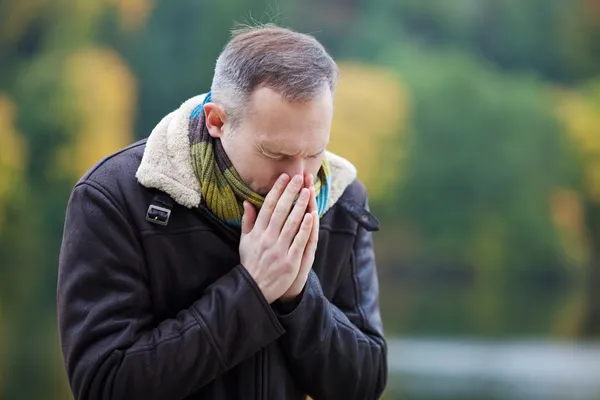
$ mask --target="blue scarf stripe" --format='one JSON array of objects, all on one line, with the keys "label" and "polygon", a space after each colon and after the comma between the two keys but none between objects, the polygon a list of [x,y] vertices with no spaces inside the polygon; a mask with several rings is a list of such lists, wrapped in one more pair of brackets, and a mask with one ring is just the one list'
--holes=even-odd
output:
[{"label": "blue scarf stripe", "polygon": [[324,214],[327,204],[329,200],[330,190],[330,176],[327,176],[324,183],[321,188],[320,192],[316,199],[318,211],[320,217]]},{"label": "blue scarf stripe", "polygon": [[190,119],[196,118],[200,116],[203,111],[203,108],[205,103],[203,102],[194,108],[190,116]]}]

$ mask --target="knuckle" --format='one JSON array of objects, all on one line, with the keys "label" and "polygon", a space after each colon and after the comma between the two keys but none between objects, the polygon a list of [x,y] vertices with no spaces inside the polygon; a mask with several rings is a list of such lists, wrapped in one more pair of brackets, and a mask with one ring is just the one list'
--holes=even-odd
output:
[{"label": "knuckle", "polygon": [[272,240],[272,235],[271,235],[267,233],[263,235],[262,235],[259,241],[259,247],[264,250],[267,249],[272,246],[273,241]]},{"label": "knuckle", "polygon": [[281,266],[282,272],[287,273],[292,273],[293,271],[293,264],[290,259],[286,257],[287,258],[284,258],[281,264]]},{"label": "knuckle", "polygon": [[267,254],[266,259],[267,265],[271,265],[272,264],[278,260],[278,255],[274,253],[268,253],[268,256]]},{"label": "knuckle", "polygon": [[281,259],[281,255],[276,251],[269,251],[266,256],[265,258],[267,262],[267,263],[271,264],[276,262]]},{"label": "knuckle", "polygon": [[271,245],[268,251],[271,253],[272,257],[272,261],[276,261],[285,258],[285,254],[282,250],[280,246],[275,245]]},{"label": "knuckle", "polygon": [[263,204],[263,207],[261,208],[261,212],[266,212],[268,213],[272,211],[275,205],[274,201],[273,201],[269,199]]}]

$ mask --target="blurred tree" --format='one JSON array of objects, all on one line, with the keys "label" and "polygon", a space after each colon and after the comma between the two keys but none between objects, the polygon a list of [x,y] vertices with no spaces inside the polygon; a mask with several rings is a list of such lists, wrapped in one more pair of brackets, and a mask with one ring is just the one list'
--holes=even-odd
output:
[{"label": "blurred tree", "polygon": [[[513,71],[534,70],[549,79],[567,82],[579,81],[600,73],[600,19],[596,0],[531,0],[527,2],[516,0],[457,0],[450,2],[442,0],[425,1],[413,0],[382,0],[377,2],[358,0],[351,7],[352,12],[343,11],[349,21],[344,28],[333,27],[339,39],[334,48],[344,53],[369,59],[401,43],[412,43],[431,48],[459,48],[482,57],[504,69]],[[325,6],[316,6],[318,10],[306,25],[325,24],[324,17],[319,17]]]},{"label": "blurred tree", "polygon": [[[360,55],[358,51],[352,52],[348,50],[352,47],[351,32],[355,31],[357,23],[361,25],[365,16],[358,7],[358,0],[330,0],[326,1],[316,0],[305,0],[301,2],[293,1],[279,2],[280,15],[293,16],[293,24],[296,29],[313,34],[335,56],[351,57]],[[381,42],[382,36],[377,34],[381,31],[373,32],[362,30],[362,36],[378,35]],[[387,37],[384,41],[392,39]],[[369,61],[368,57],[362,58]]]},{"label": "blurred tree", "polygon": [[561,90],[558,94],[558,112],[564,123],[571,140],[572,148],[577,154],[583,173],[580,188],[582,195],[581,201],[583,209],[582,213],[587,235],[588,253],[589,257],[587,261],[589,268],[585,281],[587,285],[586,296],[582,318],[578,324],[578,333],[583,336],[589,336],[600,337],[600,273],[600,80],[596,80],[584,86],[580,93]]},{"label": "blurred tree", "polygon": [[365,183],[374,202],[383,201],[390,198],[389,188],[397,184],[400,177],[401,162],[405,153],[401,145],[401,135],[408,116],[408,101],[406,91],[396,74],[391,70],[355,62],[343,62],[339,64],[341,76],[336,93],[335,110],[331,133],[330,150],[338,153],[349,159],[357,168],[359,177]]},{"label": "blurred tree", "polygon": [[25,187],[24,170],[27,163],[27,156],[25,144],[21,135],[15,128],[16,110],[15,106],[11,100],[4,95],[0,94],[0,231],[3,225],[7,202],[18,202],[23,200],[24,191]]},{"label": "blurred tree", "polygon": [[[6,346],[0,364],[11,366],[5,373],[0,398],[44,398],[65,386],[64,373],[57,349],[55,302],[56,262],[64,220],[64,210],[72,184],[88,166],[131,140],[135,87],[132,76],[117,54],[107,50],[96,50],[96,28],[106,11],[115,6],[112,2],[82,2],[67,0],[52,3],[43,1],[19,2],[0,0],[0,90],[7,91],[0,102],[1,174],[10,174],[10,179],[2,177],[2,187],[10,185],[9,193],[19,193],[6,201],[5,190],[0,197],[0,214],[4,216],[0,229],[0,281]],[[12,107],[7,96],[18,106]]]},{"label": "blurred tree", "polygon": [[132,33],[138,31],[144,27],[154,8],[155,4],[155,0],[106,0],[110,5],[111,3],[116,10],[119,18],[121,30],[127,33]]},{"label": "blurred tree", "polygon": [[559,229],[562,243],[568,258],[572,263],[576,267],[582,268],[589,260],[589,255],[584,214],[584,208],[581,191],[570,188],[557,188],[552,197],[550,204],[550,209],[553,220]]},{"label": "blurred tree", "polygon": [[[0,239],[2,236],[2,232],[7,229],[4,223],[6,219],[10,220],[10,216],[5,215],[11,207],[21,202],[25,193],[25,182],[23,172],[27,157],[26,150],[22,138],[14,126],[16,110],[15,105],[6,95],[0,94]],[[7,343],[6,338],[9,332],[9,320],[6,311],[10,303],[2,301],[11,293],[8,282],[4,280],[0,280],[0,394],[4,383],[6,364],[1,361],[5,359],[5,355],[7,351]],[[0,250],[0,259],[4,265],[3,255]],[[4,275],[0,267],[0,278]]]},{"label": "blurred tree", "polygon": [[403,47],[395,54],[389,53],[388,65],[396,64],[412,94],[413,103],[411,148],[406,167],[407,184],[400,188],[403,216],[428,244],[425,251],[443,260],[460,260],[479,269],[482,277],[488,276],[494,283],[500,270],[505,277],[508,270],[515,277],[557,276],[564,261],[547,207],[539,207],[548,204],[553,188],[563,180],[565,160],[562,151],[560,126],[553,117],[549,101],[544,95],[544,86],[531,76],[503,76],[478,60],[457,52],[424,52],[414,48]]},{"label": "blurred tree", "polygon": [[41,14],[45,9],[49,0],[33,0],[25,2],[21,2],[6,0],[0,0],[0,47],[4,50],[8,47],[12,47],[18,44],[20,39],[24,37],[32,22],[39,18]]},{"label": "blurred tree", "polygon": [[56,152],[59,158],[57,174],[66,173],[69,180],[76,180],[101,158],[133,142],[133,129],[134,109],[136,102],[136,89],[133,75],[117,54],[110,49],[91,49],[75,53],[70,57],[65,66],[63,81],[67,87],[68,93],[77,122],[77,128],[72,131],[73,136]]},{"label": "blurred tree", "polygon": [[560,285],[571,271],[549,211],[549,204],[556,188],[565,182],[567,160],[563,150],[562,129],[553,114],[551,99],[546,96],[546,86],[532,75],[503,74],[481,60],[457,51],[434,51],[404,44],[396,52],[386,52],[386,65],[395,65],[411,93],[410,146],[404,173],[406,180],[397,190],[397,202],[402,224],[410,227],[414,245],[403,254],[397,254],[397,259],[421,269],[431,266],[439,270],[452,266],[475,271],[473,322],[477,324],[476,332],[486,335],[496,335],[506,332],[514,321],[503,305],[503,298],[511,295],[510,288],[522,286],[545,288]]}]

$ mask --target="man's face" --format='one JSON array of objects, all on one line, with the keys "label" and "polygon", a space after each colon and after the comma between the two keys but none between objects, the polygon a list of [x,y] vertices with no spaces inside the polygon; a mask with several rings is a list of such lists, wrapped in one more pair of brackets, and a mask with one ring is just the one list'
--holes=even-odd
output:
[{"label": "man's face", "polygon": [[227,124],[222,124],[226,119],[222,110],[214,104],[206,105],[207,117],[207,126],[212,136],[221,138],[224,148],[233,165],[245,182],[256,192],[266,196],[281,173],[286,173],[291,177],[297,174],[305,175],[309,174],[316,175],[322,163],[329,140],[333,109],[332,94],[326,86],[323,92],[311,101],[304,103],[289,103],[273,90],[265,87],[258,88],[250,97],[249,111],[233,133],[229,132]]}]

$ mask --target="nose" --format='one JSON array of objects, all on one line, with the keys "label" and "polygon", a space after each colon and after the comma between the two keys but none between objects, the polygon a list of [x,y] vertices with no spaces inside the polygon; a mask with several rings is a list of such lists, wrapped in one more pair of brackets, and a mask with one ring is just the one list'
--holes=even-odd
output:
[{"label": "nose", "polygon": [[300,160],[296,159],[297,160],[291,160],[285,167],[283,172],[289,175],[292,179],[295,175],[299,175],[304,176],[305,169],[304,160]]}]

